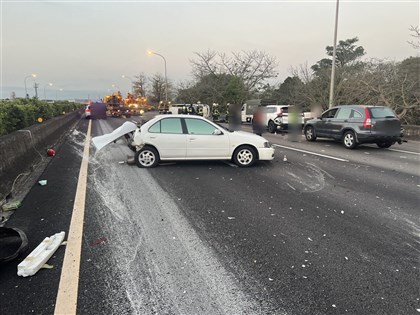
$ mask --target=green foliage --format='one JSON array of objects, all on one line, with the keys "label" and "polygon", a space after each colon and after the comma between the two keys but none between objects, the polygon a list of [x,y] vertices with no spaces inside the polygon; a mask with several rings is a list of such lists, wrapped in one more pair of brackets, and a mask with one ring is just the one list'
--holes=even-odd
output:
[{"label": "green foliage", "polygon": [[198,82],[191,86],[180,90],[178,92],[177,102],[184,103],[194,103],[198,101],[204,104],[210,104],[217,103],[222,105],[227,103],[236,104],[242,104],[247,98],[247,90],[241,78],[237,76],[226,74],[209,74],[202,77]]},{"label": "green foliage", "polygon": [[[356,37],[350,39],[344,40],[340,40],[336,48],[336,67],[342,67],[352,64],[365,54],[365,50],[362,46],[358,46],[354,45],[360,40]],[[327,69],[331,67],[332,63],[332,59],[323,58],[310,68],[318,75],[323,69]],[[326,54],[331,57],[333,57],[333,46],[326,46]]]},{"label": "green foliage", "polygon": [[0,100],[0,136],[7,134],[20,129],[25,128],[37,123],[38,118],[42,118],[44,121],[78,109],[83,108],[83,104],[77,104],[65,101],[56,102],[52,104],[41,101],[34,98],[31,99]]}]

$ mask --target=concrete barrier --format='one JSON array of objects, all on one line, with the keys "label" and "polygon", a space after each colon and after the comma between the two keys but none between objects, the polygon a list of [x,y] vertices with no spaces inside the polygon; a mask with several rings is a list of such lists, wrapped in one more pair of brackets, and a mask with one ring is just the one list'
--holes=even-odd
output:
[{"label": "concrete barrier", "polygon": [[0,137],[0,201],[4,199],[12,190],[12,186],[16,178],[21,174],[26,173],[30,173],[35,165],[41,161],[43,156],[47,157],[46,150],[53,147],[71,126],[80,119],[82,115],[82,111],[78,110],[60,117],[53,118],[44,122]]}]

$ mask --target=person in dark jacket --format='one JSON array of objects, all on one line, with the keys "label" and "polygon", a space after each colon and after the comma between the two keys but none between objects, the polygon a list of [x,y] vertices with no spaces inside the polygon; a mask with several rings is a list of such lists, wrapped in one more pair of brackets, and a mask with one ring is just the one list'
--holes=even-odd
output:
[{"label": "person in dark jacket", "polygon": [[261,107],[257,107],[253,114],[252,124],[254,133],[260,136],[262,136],[263,131],[264,127],[264,115]]}]

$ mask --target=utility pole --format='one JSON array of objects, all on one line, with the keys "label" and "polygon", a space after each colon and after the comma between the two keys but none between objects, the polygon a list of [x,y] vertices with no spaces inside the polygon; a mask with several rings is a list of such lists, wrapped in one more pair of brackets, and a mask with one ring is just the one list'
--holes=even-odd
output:
[{"label": "utility pole", "polygon": [[35,94],[36,99],[38,99],[37,89],[38,89],[39,86],[40,85],[35,82],[34,84]]},{"label": "utility pole", "polygon": [[334,34],[333,54],[332,66],[331,75],[330,91],[329,98],[329,109],[333,107],[334,96],[333,98],[334,92],[335,71],[336,55],[336,48],[337,36],[338,20],[339,4],[339,0],[337,0],[336,5],[335,25]]}]

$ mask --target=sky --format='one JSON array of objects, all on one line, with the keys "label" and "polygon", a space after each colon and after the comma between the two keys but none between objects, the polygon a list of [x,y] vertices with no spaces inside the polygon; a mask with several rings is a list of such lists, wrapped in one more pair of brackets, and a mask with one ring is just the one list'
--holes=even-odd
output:
[{"label": "sky", "polygon": [[[291,68],[304,64],[312,65],[326,56],[325,46],[333,46],[336,0],[314,1],[136,1],[40,1],[0,0],[1,28],[0,32],[1,50],[0,99],[10,98],[12,91],[19,97],[25,97],[25,84],[30,97],[35,96],[34,81],[39,85],[38,97],[50,99],[98,99],[118,89],[125,95],[131,86],[130,79],[122,78],[123,74],[132,79],[141,72],[150,77],[157,73],[164,75],[164,59],[155,55],[149,56],[146,51],[153,50],[166,58],[168,80],[176,84],[193,80],[190,59],[196,59],[195,52],[204,52],[209,49],[229,55],[233,52],[260,50],[277,58],[279,75],[274,83],[280,83],[291,74]],[[370,1],[366,0],[350,1],[340,0],[337,38],[341,40],[357,37],[367,53],[364,58],[377,58],[399,61],[419,54],[406,42],[411,41],[409,27],[419,25],[419,0],[393,1]],[[34,73],[36,78],[30,77]]]}]

